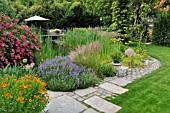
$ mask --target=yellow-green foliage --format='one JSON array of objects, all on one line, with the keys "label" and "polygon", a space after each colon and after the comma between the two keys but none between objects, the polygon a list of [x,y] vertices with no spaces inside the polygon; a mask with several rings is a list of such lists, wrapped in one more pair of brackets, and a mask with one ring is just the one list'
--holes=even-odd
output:
[{"label": "yellow-green foliage", "polygon": [[132,55],[128,57],[124,57],[122,61],[122,63],[123,65],[128,67],[133,68],[141,66],[143,66],[142,61],[141,63],[142,57],[140,54],[135,54],[133,55]]}]

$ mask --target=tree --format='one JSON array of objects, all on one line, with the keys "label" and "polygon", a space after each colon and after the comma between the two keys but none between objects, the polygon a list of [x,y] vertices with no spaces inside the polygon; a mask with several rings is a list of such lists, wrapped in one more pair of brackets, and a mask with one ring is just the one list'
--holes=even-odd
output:
[{"label": "tree", "polygon": [[16,13],[15,14],[15,9],[12,7],[10,5],[7,0],[0,0],[0,11],[1,13],[9,16],[13,18],[14,18]]},{"label": "tree", "polygon": [[159,4],[155,6],[155,9],[159,10],[157,11],[156,20],[154,23],[152,38],[154,44],[165,46],[169,46],[170,48],[170,28],[169,30],[170,25],[169,20],[170,22],[170,14],[169,10],[170,0],[161,0]]},{"label": "tree", "polygon": [[102,17],[104,27],[105,26],[110,26],[112,23],[112,8],[111,10],[112,4],[114,0],[98,0],[97,5],[97,12],[98,10],[97,14],[98,13],[100,17]]},{"label": "tree", "polygon": [[154,0],[131,0],[131,4],[134,21],[133,24],[136,25],[134,24],[139,24],[141,20],[141,18],[146,18],[148,16],[150,15],[148,14],[153,13],[151,11],[153,10],[151,10],[154,5],[156,1]]},{"label": "tree", "polygon": [[[50,19],[49,23],[48,21],[49,28],[58,28],[81,27],[98,26],[100,23],[100,19],[99,21],[100,15],[101,13],[102,15],[102,17],[107,17],[110,9],[109,4],[111,4],[110,0],[24,0],[9,0],[11,5],[16,9],[17,13],[17,19],[18,17],[21,21],[25,19],[26,18],[36,15],[37,15]],[[103,3],[108,3],[104,6],[102,6],[103,8],[98,9],[98,5],[100,5],[96,3],[99,1],[106,1]],[[109,3],[106,2],[108,1]],[[109,21],[108,24],[110,21],[109,19]]]}]

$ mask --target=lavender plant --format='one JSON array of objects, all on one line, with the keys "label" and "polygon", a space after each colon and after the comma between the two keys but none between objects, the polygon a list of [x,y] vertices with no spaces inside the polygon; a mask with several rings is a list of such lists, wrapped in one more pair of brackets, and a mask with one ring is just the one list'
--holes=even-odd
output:
[{"label": "lavender plant", "polygon": [[[38,68],[38,74],[37,76],[42,78],[47,84],[47,86],[50,90],[65,91],[72,91],[78,88],[85,88],[95,84],[98,82],[98,78],[96,77],[94,72],[92,69],[81,66],[79,66],[70,61],[71,60],[67,57],[63,57],[57,56],[53,59],[50,59],[46,60],[43,64],[42,62]],[[85,76],[90,76],[88,77],[83,77]],[[82,79],[84,78],[86,79],[87,80]],[[90,79],[87,79],[85,78],[89,78]]]}]

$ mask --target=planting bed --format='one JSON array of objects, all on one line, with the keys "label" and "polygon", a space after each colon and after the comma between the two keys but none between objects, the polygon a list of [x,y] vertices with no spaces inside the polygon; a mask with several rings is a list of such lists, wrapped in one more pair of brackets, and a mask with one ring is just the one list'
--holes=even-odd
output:
[{"label": "planting bed", "polygon": [[[133,80],[141,77],[152,72],[153,71],[157,69],[161,66],[160,62],[156,59],[155,58],[151,58],[151,60],[145,60],[144,62],[144,66],[143,67],[129,68],[124,68],[124,65],[123,68],[125,69],[119,71],[123,71],[123,72],[127,74],[123,77],[127,80],[133,81]],[[116,75],[120,76],[118,75],[121,74],[120,72]]]}]

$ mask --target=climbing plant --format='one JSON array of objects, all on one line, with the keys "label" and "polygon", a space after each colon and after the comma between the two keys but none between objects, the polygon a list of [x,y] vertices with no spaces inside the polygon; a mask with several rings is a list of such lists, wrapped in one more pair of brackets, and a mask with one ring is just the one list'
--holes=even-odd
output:
[{"label": "climbing plant", "polygon": [[128,37],[129,32],[129,28],[131,21],[131,17],[130,19],[131,14],[129,13],[131,13],[130,8],[130,0],[117,0],[113,1],[111,9],[112,9],[112,22],[111,26],[110,26],[112,30],[116,32],[118,35],[118,37],[120,37],[124,39],[124,42],[127,42],[129,39],[129,35]]}]

